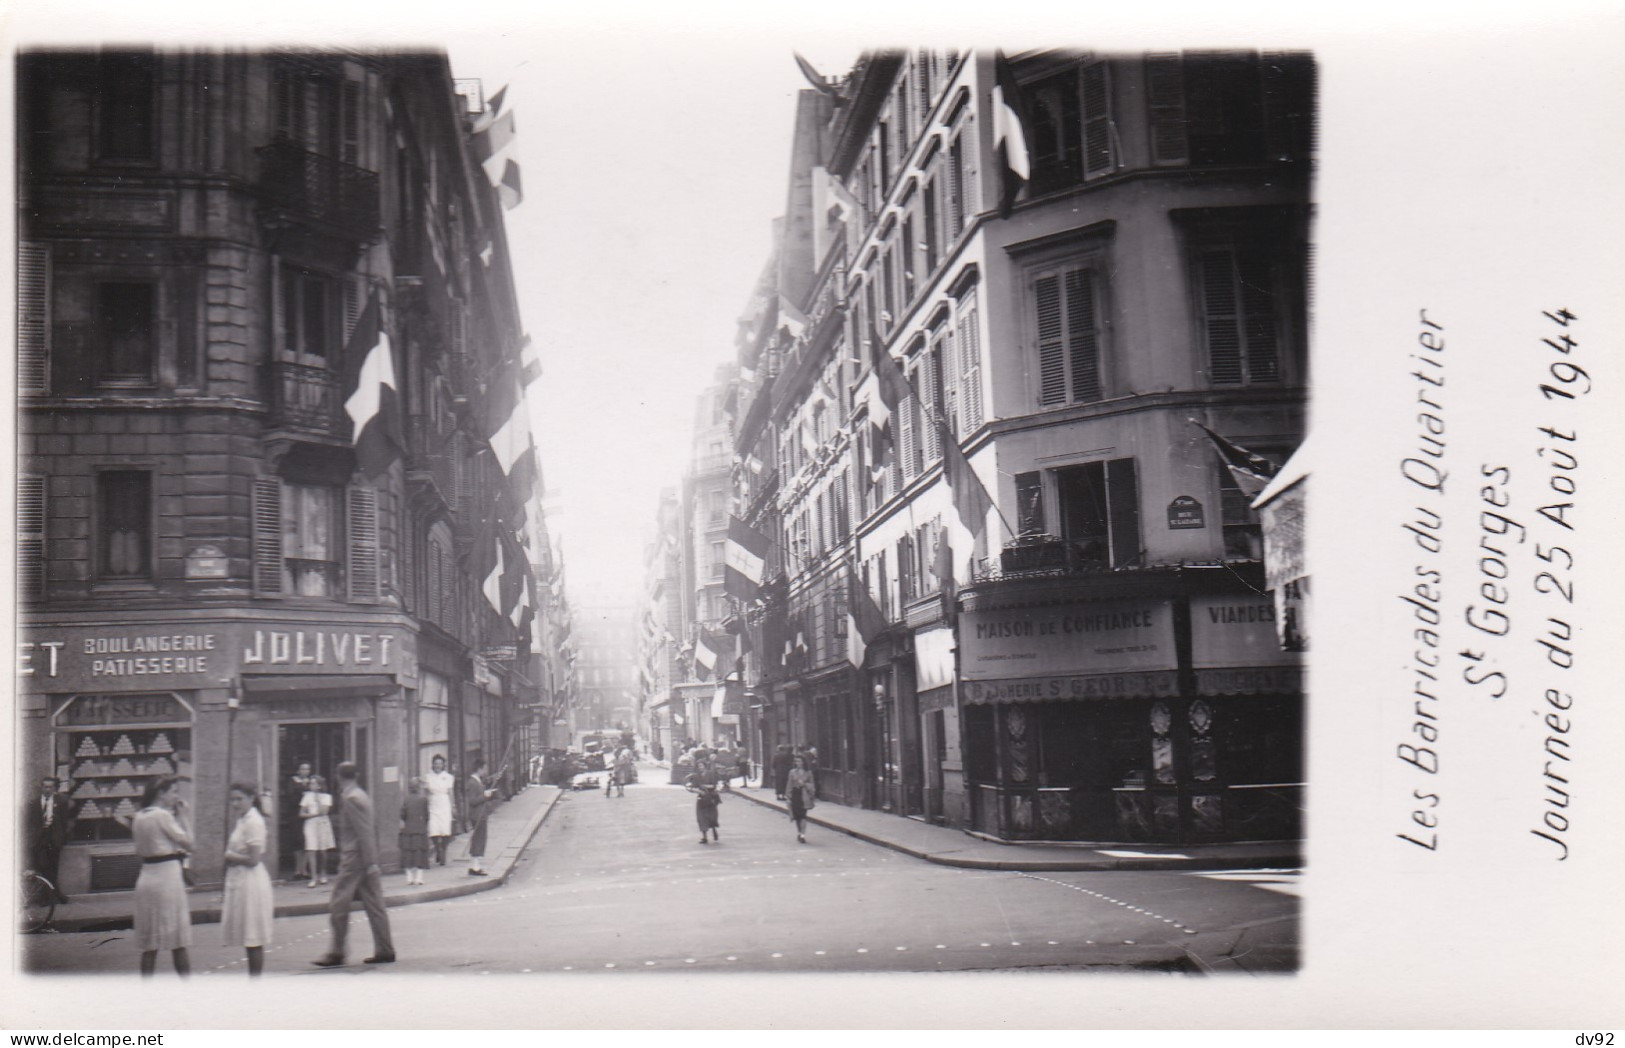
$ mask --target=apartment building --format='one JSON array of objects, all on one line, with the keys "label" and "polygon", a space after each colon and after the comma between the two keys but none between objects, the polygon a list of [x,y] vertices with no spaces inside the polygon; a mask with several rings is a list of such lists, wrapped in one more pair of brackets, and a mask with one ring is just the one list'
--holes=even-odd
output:
[{"label": "apartment building", "polygon": [[[18,60],[20,342],[18,367],[22,776],[60,776],[77,814],[61,869],[68,893],[129,887],[138,869],[127,822],[144,783],[158,773],[190,774],[199,828],[224,826],[227,782],[258,782],[276,828],[267,864],[287,874],[300,841],[290,782],[301,763],[330,778],[339,760],[355,760],[381,811],[393,811],[408,779],[441,754],[463,771],[476,756],[522,769],[550,655],[533,653],[527,535],[538,533],[520,461],[535,458],[526,433],[509,426],[522,395],[522,336],[497,189],[481,168],[485,109],[476,85],[454,81],[444,54],[290,50],[116,50],[24,53]],[[193,868],[204,882],[220,879],[222,834],[201,831]],[[380,826],[381,857],[393,862],[396,835]]]},{"label": "apartment building", "polygon": [[[1003,839],[1189,842],[1297,837],[1301,831],[1303,695],[1299,657],[1278,642],[1251,500],[1202,427],[1279,464],[1303,437],[1307,396],[1307,300],[1315,66],[1308,55],[1210,52],[1122,55],[1051,51],[1012,54],[875,51],[799,101],[786,215],[739,354],[742,373],[735,441],[743,489],[734,512],[772,544],[761,589],[740,604],[754,637],[745,686],[762,697],[764,742],[815,746],[828,799],[930,819]],[[1019,150],[1025,178],[1006,174]]]}]

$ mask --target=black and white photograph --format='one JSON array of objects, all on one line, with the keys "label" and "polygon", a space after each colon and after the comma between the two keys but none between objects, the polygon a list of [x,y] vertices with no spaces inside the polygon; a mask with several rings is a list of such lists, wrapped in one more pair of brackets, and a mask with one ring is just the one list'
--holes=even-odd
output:
[{"label": "black and white photograph", "polygon": [[148,24],[106,5],[27,4],[8,35],[15,277],[12,797],[16,913],[1,1024],[13,1029],[311,1030],[1021,1028],[1610,1030],[1625,801],[1609,768],[1625,719],[1609,698],[1621,624],[1603,530],[1618,499],[1621,198],[1606,176],[1625,156],[1619,16],[1576,3],[1537,23],[1495,8],[1467,27],[1423,7],[1414,32],[1292,17],[1173,20],[1048,9],[1027,22],[980,10],[959,29],[912,5],[835,27],[679,10],[402,12],[399,23],[297,8],[242,26],[178,3]]}]

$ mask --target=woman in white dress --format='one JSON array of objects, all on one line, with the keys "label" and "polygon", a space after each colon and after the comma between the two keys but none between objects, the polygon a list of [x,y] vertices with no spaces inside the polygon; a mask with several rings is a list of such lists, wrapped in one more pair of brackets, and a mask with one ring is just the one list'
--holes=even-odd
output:
[{"label": "woman in white dress", "polygon": [[193,847],[191,834],[185,823],[187,805],[182,793],[182,781],[174,776],[158,776],[147,784],[142,799],[142,806],[131,822],[133,843],[143,862],[134,891],[134,927],[136,942],[141,951],[140,968],[143,978],[154,975],[158,950],[171,949],[175,971],[184,978],[190,974],[191,913],[181,865]]},{"label": "woman in white dress", "polygon": [[453,793],[455,786],[455,778],[447,769],[446,757],[437,754],[432,760],[430,772],[424,776],[424,790],[428,797],[429,807],[428,836],[433,846],[435,861],[440,866],[445,866],[447,849],[452,833]]},{"label": "woman in white dress", "polygon": [[311,776],[308,789],[301,800],[299,813],[303,821],[303,832],[310,879],[308,886],[314,888],[327,882],[327,852],[337,846],[329,814],[333,806],[333,798],[325,790],[325,782],[321,776]]},{"label": "woman in white dress", "polygon": [[257,789],[253,785],[239,782],[230,786],[229,803],[231,812],[237,817],[224,854],[226,868],[221,920],[225,945],[241,945],[246,948],[249,977],[259,977],[263,972],[265,947],[271,943],[274,914],[274,900],[270,876],[262,861],[267,842],[266,824],[257,803]]}]

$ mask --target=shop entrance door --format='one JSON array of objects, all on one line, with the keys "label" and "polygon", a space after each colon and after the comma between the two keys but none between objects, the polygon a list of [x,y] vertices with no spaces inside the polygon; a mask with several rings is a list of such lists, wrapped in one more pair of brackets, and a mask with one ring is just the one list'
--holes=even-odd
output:
[{"label": "shop entrance door", "polygon": [[945,714],[941,709],[927,712],[922,717],[921,747],[924,776],[923,806],[925,818],[932,823],[942,823],[945,817],[944,809],[942,765],[946,759]]},{"label": "shop entrance door", "polygon": [[277,807],[277,839],[279,844],[276,871],[280,877],[293,877],[303,848],[303,826],[298,814],[300,794],[293,781],[301,764],[310,764],[313,773],[325,779],[327,793],[336,794],[335,772],[338,764],[346,760],[354,760],[356,752],[350,722],[281,723],[277,728],[277,767],[280,802]]}]

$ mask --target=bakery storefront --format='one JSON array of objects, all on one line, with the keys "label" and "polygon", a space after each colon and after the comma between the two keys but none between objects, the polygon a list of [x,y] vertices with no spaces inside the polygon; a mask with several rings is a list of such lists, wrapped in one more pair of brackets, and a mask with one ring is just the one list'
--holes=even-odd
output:
[{"label": "bakery storefront", "polygon": [[1003,840],[1184,843],[1297,838],[1301,832],[1303,702],[1297,656],[1279,651],[1269,596],[1216,594],[1130,599],[965,611],[959,623],[966,776],[972,801],[972,830]]},{"label": "bakery storefront", "polygon": [[[383,620],[336,622],[178,617],[165,621],[24,626],[20,644],[19,672],[25,784],[55,774],[72,801],[73,822],[59,868],[66,893],[129,889],[140,869],[129,827],[144,788],[155,775],[189,775],[196,848],[191,866],[201,884],[219,883],[227,824],[227,791],[233,780],[257,783],[273,832],[266,861],[274,876],[290,875],[300,838],[294,777],[305,762],[331,782],[337,763],[354,759],[381,812],[398,805],[408,698],[417,686],[415,634],[401,623]],[[394,833],[379,834],[386,862],[393,858]]]}]

